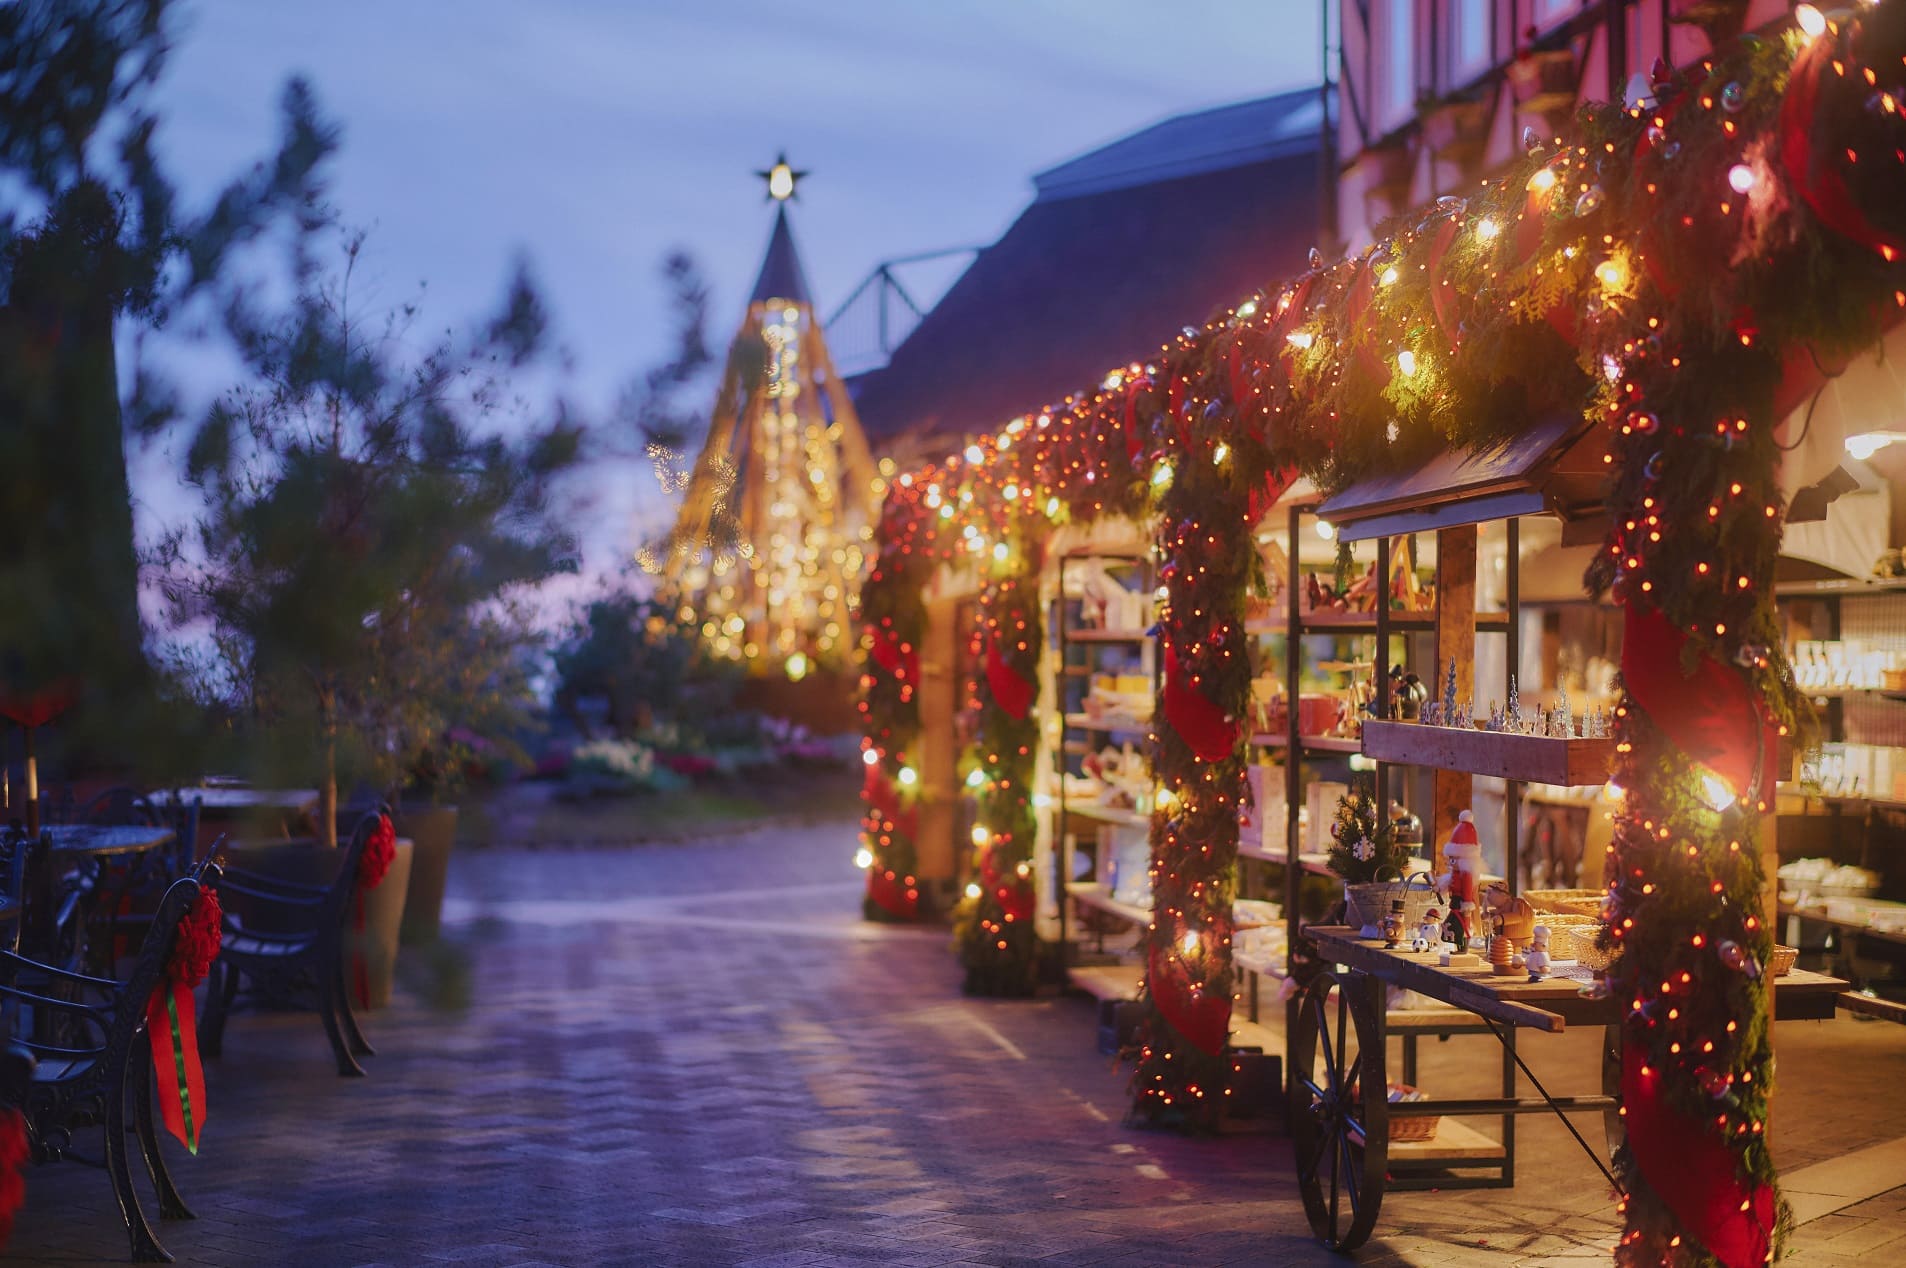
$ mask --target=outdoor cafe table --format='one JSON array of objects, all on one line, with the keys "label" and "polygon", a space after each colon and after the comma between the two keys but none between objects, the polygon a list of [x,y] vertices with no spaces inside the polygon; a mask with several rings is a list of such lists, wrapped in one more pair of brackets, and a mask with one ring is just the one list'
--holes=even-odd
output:
[{"label": "outdoor cafe table", "polygon": [[[297,835],[302,825],[316,819],[320,793],[315,789],[280,789],[227,785],[214,785],[203,787],[186,787],[155,793],[153,801],[169,805],[175,798],[182,806],[198,801],[201,825],[229,826],[238,820],[248,820],[253,827],[263,827],[262,821],[275,814],[279,817],[278,831],[283,835]],[[201,849],[218,834],[200,832]]]},{"label": "outdoor cafe table", "polygon": [[[1290,1126],[1301,1194],[1314,1234],[1333,1250],[1352,1251],[1367,1239],[1375,1225],[1385,1187],[1438,1189],[1511,1186],[1514,1179],[1513,1133],[1500,1144],[1450,1121],[1461,1117],[1553,1112],[1618,1190],[1608,1167],[1566,1116],[1583,1111],[1601,1112],[1610,1154],[1622,1138],[1619,1104],[1621,1045],[1620,1003],[1594,990],[1594,975],[1587,968],[1562,966],[1543,982],[1528,982],[1526,973],[1494,976],[1486,960],[1474,968],[1442,967],[1437,953],[1390,949],[1348,927],[1312,926],[1305,930],[1323,967],[1299,995],[1289,1037]],[[1385,991],[1394,986],[1481,1017],[1503,1046],[1503,1096],[1389,1101]],[[1516,1051],[1515,1032],[1520,1029],[1554,1033],[1582,1025],[1604,1027],[1601,1095],[1552,1096]],[[1775,1020],[1827,1019],[1849,1002],[1847,982],[1795,969],[1772,983]],[[1516,1095],[1518,1069],[1539,1096]],[[1430,1117],[1443,1119],[1426,1135],[1411,1122]],[[1495,1173],[1476,1178],[1478,1167]],[[1363,1088],[1385,1091],[1365,1097]]]},{"label": "outdoor cafe table", "polygon": [[33,949],[51,949],[60,929],[73,913],[55,911],[54,885],[72,866],[106,858],[126,858],[162,848],[174,840],[174,831],[167,826],[67,824],[46,826],[42,830],[42,843],[28,885],[24,904],[27,923],[25,943]]}]

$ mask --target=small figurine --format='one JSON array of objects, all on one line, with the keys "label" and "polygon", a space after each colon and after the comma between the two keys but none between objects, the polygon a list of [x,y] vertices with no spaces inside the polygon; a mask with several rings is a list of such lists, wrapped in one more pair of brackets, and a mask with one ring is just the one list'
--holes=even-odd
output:
[{"label": "small figurine", "polygon": [[1574,721],[1573,712],[1566,689],[1562,688],[1560,692],[1559,700],[1555,710],[1553,733],[1564,739],[1574,738]]},{"label": "small figurine", "polygon": [[1525,967],[1528,973],[1528,981],[1532,983],[1543,981],[1549,974],[1551,962],[1549,949],[1550,933],[1548,926],[1538,925],[1534,927],[1530,946],[1525,955]]},{"label": "small figurine", "polygon": [[1461,901],[1465,901],[1474,909],[1480,904],[1481,850],[1471,810],[1462,810],[1444,845],[1445,874],[1438,881],[1449,897],[1453,908]]},{"label": "small figurine", "polygon": [[1392,704],[1401,720],[1419,720],[1423,704],[1428,698],[1428,689],[1415,673],[1407,673],[1400,665],[1391,667],[1390,675]]},{"label": "small figurine", "polygon": [[1452,725],[1457,711],[1457,666],[1453,655],[1449,661],[1443,689],[1441,713],[1443,726]]},{"label": "small figurine", "polygon": [[1404,903],[1400,900],[1392,900],[1389,912],[1382,917],[1380,928],[1385,947],[1389,949],[1397,948],[1402,938],[1405,926]]},{"label": "small figurine", "polygon": [[1514,939],[1505,933],[1498,932],[1492,936],[1489,946],[1491,973],[1498,976],[1512,976],[1516,971],[1514,960]]},{"label": "small figurine", "polygon": [[1509,730],[1520,733],[1523,729],[1519,696],[1516,679],[1512,675],[1505,712]]},{"label": "small figurine", "polygon": [[1506,728],[1504,711],[1499,702],[1492,699],[1486,729],[1492,732],[1503,732]]},{"label": "small figurine", "polygon": [[1465,698],[1459,703],[1455,716],[1448,721],[1446,725],[1467,729],[1473,729],[1474,714],[1472,699]]},{"label": "small figurine", "polygon": [[1409,944],[1409,950],[1416,952],[1425,952],[1435,950],[1441,944],[1443,935],[1442,915],[1436,907],[1430,907],[1425,912],[1422,922],[1417,926]]},{"label": "small figurine", "polygon": [[1466,900],[1454,899],[1451,903],[1451,911],[1444,925],[1444,941],[1452,947],[1456,956],[1462,956],[1467,953],[1470,939],[1469,924],[1470,914]]},{"label": "small figurine", "polygon": [[1428,699],[1421,703],[1419,710],[1419,719],[1422,724],[1430,726],[1440,725],[1440,703],[1433,699]]}]

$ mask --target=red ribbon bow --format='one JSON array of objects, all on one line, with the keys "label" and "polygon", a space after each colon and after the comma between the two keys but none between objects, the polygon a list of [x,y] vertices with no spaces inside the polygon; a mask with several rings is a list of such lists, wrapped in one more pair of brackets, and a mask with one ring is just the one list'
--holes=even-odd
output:
[{"label": "red ribbon bow", "polygon": [[168,1130],[195,1155],[206,1114],[206,1089],[196,1035],[194,988],[204,980],[219,952],[222,940],[222,909],[215,890],[203,887],[179,925],[162,979],[147,1002],[147,1032],[155,1070],[162,1120]]}]

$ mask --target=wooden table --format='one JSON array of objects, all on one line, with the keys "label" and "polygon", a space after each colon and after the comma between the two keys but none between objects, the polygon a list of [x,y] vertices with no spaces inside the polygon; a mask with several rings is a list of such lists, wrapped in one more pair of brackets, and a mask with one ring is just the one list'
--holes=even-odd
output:
[{"label": "wooden table", "polygon": [[175,834],[171,828],[163,826],[69,824],[48,826],[41,831],[51,855],[67,857],[115,856],[140,853],[159,848],[172,842]]},{"label": "wooden table", "polygon": [[260,810],[278,810],[301,815],[315,814],[320,796],[316,789],[270,789],[235,786],[209,786],[174,789],[154,794],[155,800],[177,800],[182,803],[199,802],[202,811],[229,814]]},{"label": "wooden table", "polygon": [[[1301,1193],[1314,1233],[1332,1249],[1351,1251],[1370,1237],[1386,1187],[1443,1189],[1510,1186],[1514,1181],[1513,1114],[1554,1112],[1613,1184],[1613,1174],[1566,1116],[1589,1111],[1601,1113],[1610,1155],[1622,1139],[1619,1099],[1622,1042],[1620,1002],[1596,992],[1592,972],[1564,965],[1542,982],[1492,974],[1486,961],[1475,967],[1441,966],[1438,953],[1393,950],[1346,927],[1308,927],[1325,969],[1304,988],[1289,1039],[1290,1121]],[[1389,1102],[1385,986],[1401,987],[1484,1018],[1504,1049],[1502,1097]],[[1569,1025],[1604,1027],[1602,1092],[1594,1096],[1552,1096],[1515,1051],[1515,1033],[1519,1028],[1561,1034]],[[1828,1019],[1842,1003],[1846,982],[1798,969],[1773,981],[1773,1007],[1776,1020]],[[1392,1120],[1503,1115],[1504,1139],[1486,1158],[1471,1147],[1476,1133],[1464,1130],[1442,1148],[1443,1125],[1429,1141],[1392,1150]],[[1518,1070],[1540,1095],[1523,1097],[1515,1091]],[[1365,1098],[1364,1087],[1386,1089],[1383,1095]]]}]

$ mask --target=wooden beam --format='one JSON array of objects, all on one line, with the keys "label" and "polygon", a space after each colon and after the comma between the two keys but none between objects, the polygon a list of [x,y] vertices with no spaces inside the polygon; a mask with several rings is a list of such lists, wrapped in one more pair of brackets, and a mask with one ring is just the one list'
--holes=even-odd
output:
[{"label": "wooden beam", "polygon": [[[1457,701],[1475,698],[1475,604],[1478,532],[1474,524],[1439,530],[1437,534],[1437,614],[1435,680],[1429,684],[1431,698],[1441,699],[1448,665],[1456,665]],[[1440,769],[1435,771],[1430,836],[1434,873],[1443,872],[1442,843],[1462,811],[1471,809],[1473,801],[1473,778],[1469,773]],[[1514,858],[1514,842],[1508,842],[1506,858]]]}]

